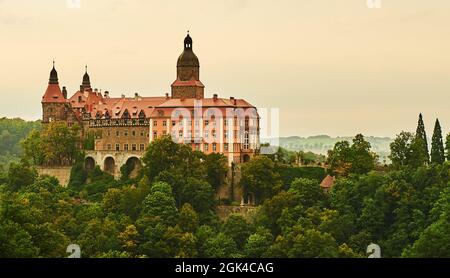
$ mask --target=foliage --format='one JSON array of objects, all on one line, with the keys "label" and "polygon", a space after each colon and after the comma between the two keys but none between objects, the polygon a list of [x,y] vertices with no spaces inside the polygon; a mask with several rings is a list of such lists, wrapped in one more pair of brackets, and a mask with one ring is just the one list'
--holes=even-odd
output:
[{"label": "foliage", "polygon": [[27,138],[21,143],[24,150],[25,158],[26,158],[32,161],[37,165],[64,166],[73,164],[80,154],[80,127],[76,124],[70,127],[69,128],[65,122],[51,122],[44,126],[41,132],[31,132]]},{"label": "foliage", "polygon": [[353,140],[352,146],[348,141],[343,141],[336,143],[333,149],[328,152],[328,158],[327,163],[330,167],[331,171],[338,175],[346,176],[351,173],[356,174],[365,174],[374,169],[378,159],[375,153],[371,152],[371,144],[365,140],[363,134],[357,134]]},{"label": "foliage", "polygon": [[391,153],[389,157],[392,162],[392,166],[395,168],[406,166],[417,168],[425,164],[428,160],[428,156],[423,147],[423,142],[421,138],[411,133],[407,132],[401,132],[391,144]]},{"label": "foliage", "polygon": [[25,121],[21,119],[16,118],[12,119],[4,118],[0,118],[0,164],[8,164],[11,162],[17,162],[20,158],[23,153],[20,142],[31,132],[35,129],[37,134],[41,127],[41,121]]},{"label": "foliage", "polygon": [[279,174],[276,171],[274,162],[268,158],[264,156],[258,156],[253,159],[249,162],[243,165],[241,171],[241,185],[245,193],[254,193],[257,203],[262,203],[266,199],[276,192],[281,188],[281,182]]},{"label": "foliage", "polygon": [[423,153],[425,156],[425,162],[428,162],[429,160],[429,156],[428,141],[422,115],[421,113],[419,116],[418,124],[416,132],[416,139],[418,139],[418,141],[423,151]]},{"label": "foliage", "polygon": [[444,146],[441,127],[438,119],[436,119],[432,140],[431,157],[431,162],[433,163],[442,164],[445,160],[445,155]]}]

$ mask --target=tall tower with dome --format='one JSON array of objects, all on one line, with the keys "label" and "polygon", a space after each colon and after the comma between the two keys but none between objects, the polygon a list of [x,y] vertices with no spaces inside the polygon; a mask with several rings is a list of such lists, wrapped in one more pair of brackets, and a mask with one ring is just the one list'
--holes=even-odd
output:
[{"label": "tall tower with dome", "polygon": [[177,77],[171,86],[172,90],[172,98],[195,98],[200,99],[204,98],[204,86],[200,80],[200,64],[198,58],[193,51],[193,41],[188,31],[188,33],[184,41],[184,50],[178,59],[177,64]]}]

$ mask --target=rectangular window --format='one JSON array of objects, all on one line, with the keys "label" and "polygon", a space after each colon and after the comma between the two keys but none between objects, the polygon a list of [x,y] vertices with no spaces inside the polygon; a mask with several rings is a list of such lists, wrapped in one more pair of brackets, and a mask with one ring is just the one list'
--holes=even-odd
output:
[{"label": "rectangular window", "polygon": [[124,136],[128,136],[128,131],[126,131],[128,130],[124,131]]},{"label": "rectangular window", "polygon": [[136,131],[133,130],[132,132],[132,136],[136,136]]},{"label": "rectangular window", "polygon": [[120,145],[118,144],[115,145],[116,151],[120,151]]},{"label": "rectangular window", "polygon": [[140,134],[141,136],[145,136],[145,132],[143,131],[141,131]]},{"label": "rectangular window", "polygon": [[154,131],[153,134],[153,139],[157,139],[158,135],[157,136],[157,131]]},{"label": "rectangular window", "polygon": [[153,121],[153,126],[156,127],[157,127],[157,121]]},{"label": "rectangular window", "polygon": [[209,138],[209,132],[207,129],[204,134],[204,138]]},{"label": "rectangular window", "polygon": [[107,134],[107,136],[111,136],[111,133],[108,129]]},{"label": "rectangular window", "polygon": [[120,132],[118,131],[116,131],[116,136],[120,136]]},{"label": "rectangular window", "polygon": [[209,151],[209,145],[210,144],[206,143],[204,145],[204,150],[205,152]]},{"label": "rectangular window", "polygon": [[128,144],[124,144],[124,150],[127,151],[129,150],[129,145]]},{"label": "rectangular window", "polygon": [[216,139],[216,131],[214,130],[213,129],[212,134],[213,138]]},{"label": "rectangular window", "polygon": [[217,150],[217,145],[218,144],[214,143],[213,142],[212,147],[213,152],[216,152]]},{"label": "rectangular window", "polygon": [[175,126],[176,125],[176,121],[172,121],[172,126]]},{"label": "rectangular window", "polygon": [[195,150],[198,151],[200,150],[200,144],[195,144]]},{"label": "rectangular window", "polygon": [[205,120],[204,123],[205,126],[209,126],[209,120]]},{"label": "rectangular window", "polygon": [[132,151],[136,151],[137,149],[137,148],[136,144],[132,144]]},{"label": "rectangular window", "polygon": [[224,150],[227,151],[229,150],[229,146],[228,143],[225,143],[224,146]]},{"label": "rectangular window", "polygon": [[140,150],[143,151],[145,150],[145,145],[144,144],[140,144]]},{"label": "rectangular window", "polygon": [[228,131],[224,131],[224,138],[227,139],[228,139]]},{"label": "rectangular window", "polygon": [[111,144],[107,144],[107,150],[111,150],[112,147]]},{"label": "rectangular window", "polygon": [[228,126],[228,120],[226,118],[224,121],[224,126]]},{"label": "rectangular window", "polygon": [[179,131],[179,138],[183,138],[183,131]]},{"label": "rectangular window", "polygon": [[164,120],[163,122],[163,126],[166,127],[167,125],[167,121]]}]

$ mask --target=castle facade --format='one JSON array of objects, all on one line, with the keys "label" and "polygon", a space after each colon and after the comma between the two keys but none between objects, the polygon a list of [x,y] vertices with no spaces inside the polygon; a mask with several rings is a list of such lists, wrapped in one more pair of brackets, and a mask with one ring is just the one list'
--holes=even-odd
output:
[{"label": "castle facade", "polygon": [[190,145],[192,149],[201,151],[207,154],[220,153],[227,157],[229,164],[248,162],[260,150],[260,137],[259,116],[256,108],[245,100],[232,97],[228,98],[220,98],[217,94],[205,99],[204,91],[205,87],[200,80],[200,65],[199,60],[193,51],[193,41],[189,34],[184,41],[184,49],[177,62],[177,76],[171,87],[171,94],[147,97],[136,94],[131,97],[111,97],[108,91],[103,92],[92,88],[89,74],[86,69],[80,89],[69,98],[66,87],[60,87],[57,72],[54,65],[51,71],[48,86],[42,98],[43,122],[64,121],[70,126],[76,123],[82,127],[82,137],[92,136],[94,141],[94,150],[86,150],[86,167],[98,165],[104,170],[118,177],[120,168],[124,163],[134,162],[137,166],[149,143],[161,136],[170,135],[175,142]]}]

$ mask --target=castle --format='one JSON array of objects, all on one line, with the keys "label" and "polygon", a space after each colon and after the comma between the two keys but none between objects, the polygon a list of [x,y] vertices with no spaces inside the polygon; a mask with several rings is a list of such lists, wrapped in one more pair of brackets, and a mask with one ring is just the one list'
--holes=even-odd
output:
[{"label": "castle", "polygon": [[60,88],[57,72],[53,64],[47,89],[42,98],[43,124],[55,121],[64,121],[70,126],[76,123],[82,127],[81,137],[85,138],[90,134],[94,139],[94,150],[86,150],[85,164],[87,168],[92,168],[96,165],[117,177],[120,175],[120,167],[128,162],[138,167],[148,144],[162,135],[170,135],[175,142],[190,145],[193,149],[207,153],[221,153],[227,157],[229,164],[247,162],[259,151],[260,145],[259,135],[260,131],[259,122],[260,118],[256,108],[243,99],[231,98],[219,98],[217,94],[205,99],[204,92],[205,87],[200,80],[200,65],[199,60],[193,51],[193,42],[189,33],[184,41],[184,50],[177,60],[177,76],[171,87],[171,95],[147,97],[136,94],[131,97],[110,97],[108,90],[103,93],[92,88],[89,74],[86,69],[80,89],[69,98],[66,87]]}]

